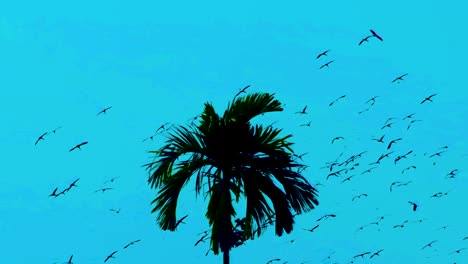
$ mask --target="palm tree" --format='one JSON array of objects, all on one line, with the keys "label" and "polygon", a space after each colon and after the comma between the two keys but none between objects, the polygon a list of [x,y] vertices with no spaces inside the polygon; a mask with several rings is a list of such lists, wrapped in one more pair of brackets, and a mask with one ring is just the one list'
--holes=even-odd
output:
[{"label": "palm tree", "polygon": [[[275,100],[272,94],[264,93],[257,93],[235,98],[221,117],[216,113],[212,104],[206,103],[198,125],[178,126],[170,133],[164,147],[150,152],[156,154],[155,161],[145,165],[149,171],[150,175],[148,182],[151,188],[159,189],[157,196],[152,202],[154,206],[152,213],[158,212],[157,221],[161,229],[174,231],[176,226],[176,210],[179,194],[191,177],[195,177],[195,192],[197,196],[208,187],[206,193],[209,200],[206,214],[211,230],[211,249],[216,255],[223,251],[223,264],[229,264],[229,250],[235,246],[236,238],[232,219],[236,214],[232,201],[238,202],[242,196],[246,202],[246,209],[243,227],[244,239],[253,239],[255,234],[259,237],[274,215],[276,235],[281,236],[284,232],[289,233],[293,230],[294,218],[291,209],[298,214],[312,210],[318,203],[317,192],[302,175],[293,169],[304,166],[295,162],[289,139],[291,135],[280,137],[281,129],[275,129],[271,125],[266,127],[250,124],[253,118],[269,112],[278,112],[283,110],[279,101]],[[275,181],[282,186],[277,186]]]}]

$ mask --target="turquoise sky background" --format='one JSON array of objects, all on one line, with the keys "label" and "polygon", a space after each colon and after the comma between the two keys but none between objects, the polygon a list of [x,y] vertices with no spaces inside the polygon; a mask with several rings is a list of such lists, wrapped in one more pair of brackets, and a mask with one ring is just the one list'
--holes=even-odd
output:
[{"label": "turquoise sky background", "polygon": [[[102,263],[111,252],[119,250],[108,263],[222,263],[222,256],[206,255],[209,243],[193,246],[208,225],[204,216],[207,204],[203,199],[194,200],[194,184],[188,185],[179,201],[178,216],[190,215],[176,232],[162,232],[156,224],[150,203],[157,193],[147,185],[147,173],[141,166],[153,158],[147,151],[160,147],[165,139],[161,134],[142,143],[165,122],[183,124],[202,111],[204,102],[212,102],[220,114],[240,88],[250,85],[249,92],[269,92],[286,105],[283,112],[266,115],[256,121],[267,125],[273,122],[293,137],[295,152],[305,154],[302,162],[310,167],[303,174],[314,185],[318,183],[320,205],[315,210],[297,217],[294,232],[275,238],[273,229],[231,252],[232,263],[265,263],[274,257],[290,263],[349,263],[356,254],[384,249],[379,257],[354,259],[356,263],[468,263],[468,215],[463,207],[468,198],[467,162],[468,158],[467,130],[468,98],[466,75],[466,7],[454,1],[393,1],[384,3],[363,1],[302,1],[284,2],[258,1],[212,2],[98,1],[18,1],[0,4],[0,145],[2,172],[0,179],[0,263],[64,263],[73,254],[74,263]],[[363,151],[367,151],[357,162],[361,164],[347,174],[326,180],[329,171],[321,168],[343,153],[340,162]],[[390,150],[395,152],[370,173],[360,175],[387,150],[386,145],[370,140],[384,135],[384,142],[402,137]],[[78,178],[77,187],[56,198],[47,197],[56,188],[63,189]],[[358,47],[359,41],[370,34],[372,28],[383,37],[383,42],[373,37]],[[395,181],[412,182],[389,193],[390,184]],[[409,120],[401,120],[412,112],[417,120],[407,131]],[[39,135],[61,127],[34,146]],[[396,117],[391,128],[380,129],[389,117]],[[379,96],[368,111],[358,114],[367,107],[366,100]],[[409,157],[394,164],[394,158],[411,150]],[[379,216],[385,216],[378,226],[372,225],[356,231],[361,226],[377,221]],[[90,142],[79,150],[68,152],[70,148],[84,141]],[[455,169],[460,172],[453,179],[447,179],[446,174]],[[336,214],[335,218],[317,222],[325,214]],[[419,203],[418,211],[413,212],[408,201]],[[138,238],[142,241],[122,250],[127,243]],[[428,157],[448,145],[440,157]],[[442,198],[429,198],[435,193],[449,192]],[[406,73],[404,81],[392,83],[393,79]],[[328,103],[343,95],[347,96],[330,107]],[[420,249],[432,240],[439,240],[430,248]],[[329,49],[328,56],[315,59],[318,54]],[[419,103],[433,93],[433,102]],[[307,115],[293,114],[307,106]],[[93,191],[105,187],[115,188],[103,193]],[[99,111],[110,106],[108,113],[95,116]],[[329,60],[334,60],[328,68],[318,69]],[[353,196],[363,193],[369,195],[352,201]],[[318,224],[319,228],[312,233],[304,231]],[[392,227],[409,220],[403,229]],[[340,183],[350,175],[355,175],[350,182]],[[417,168],[401,173],[403,169],[412,165]],[[114,177],[119,177],[112,183],[103,183]],[[122,209],[118,215],[109,209]],[[331,144],[332,138],[345,137]],[[450,252],[467,247],[458,254]],[[310,127],[299,126],[310,121]],[[239,218],[244,215],[239,205]]]}]

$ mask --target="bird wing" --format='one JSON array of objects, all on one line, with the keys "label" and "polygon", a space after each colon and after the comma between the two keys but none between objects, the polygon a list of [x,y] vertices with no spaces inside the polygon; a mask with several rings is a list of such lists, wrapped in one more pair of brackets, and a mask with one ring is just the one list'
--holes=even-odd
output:
[{"label": "bird wing", "polygon": [[372,30],[370,30],[373,35],[374,36],[378,38],[379,40],[383,41],[383,40],[375,31],[371,29]]}]

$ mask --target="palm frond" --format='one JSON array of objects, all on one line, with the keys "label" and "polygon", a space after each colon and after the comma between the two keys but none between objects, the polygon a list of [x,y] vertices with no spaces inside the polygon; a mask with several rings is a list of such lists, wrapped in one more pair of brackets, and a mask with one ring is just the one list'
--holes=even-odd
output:
[{"label": "palm frond", "polygon": [[247,123],[256,116],[270,112],[277,112],[283,110],[279,101],[275,99],[273,95],[268,93],[255,93],[244,96],[236,98],[228,107],[223,116],[223,120],[228,121],[233,121],[241,123]]}]

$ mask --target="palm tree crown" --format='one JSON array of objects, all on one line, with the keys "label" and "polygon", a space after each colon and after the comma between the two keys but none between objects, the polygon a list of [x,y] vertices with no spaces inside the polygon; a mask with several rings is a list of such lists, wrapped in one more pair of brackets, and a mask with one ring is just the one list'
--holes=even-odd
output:
[{"label": "palm tree crown", "polygon": [[191,177],[195,177],[195,190],[197,195],[208,186],[207,195],[209,199],[206,215],[211,227],[211,248],[216,255],[221,250],[224,254],[224,263],[229,263],[229,250],[233,247],[234,227],[231,218],[236,215],[232,202],[239,202],[241,197],[245,198],[246,204],[245,218],[242,225],[245,239],[254,238],[255,234],[260,235],[268,222],[275,217],[275,231],[278,236],[292,231],[294,222],[292,210],[298,214],[311,210],[318,204],[317,192],[296,169],[303,165],[294,162],[291,144],[288,140],[292,135],[280,137],[281,129],[276,129],[271,126],[266,127],[250,124],[253,118],[269,112],[278,112],[283,110],[279,101],[275,100],[272,94],[264,93],[256,93],[234,99],[221,118],[210,103],[206,103],[198,125],[179,126],[170,134],[164,146],[158,150],[149,152],[156,154],[156,160],[146,165],[151,174],[148,180],[151,187],[159,189],[157,196],[152,202],[154,206],[152,213],[158,212],[157,221],[162,230],[174,231],[176,226],[176,210],[179,194]]}]

